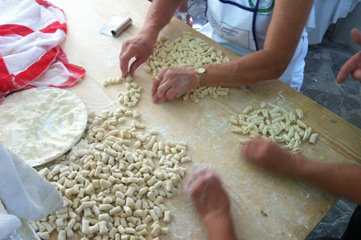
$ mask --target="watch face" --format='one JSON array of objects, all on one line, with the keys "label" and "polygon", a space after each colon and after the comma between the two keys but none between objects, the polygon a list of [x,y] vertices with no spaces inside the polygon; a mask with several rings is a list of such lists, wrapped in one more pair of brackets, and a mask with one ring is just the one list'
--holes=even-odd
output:
[{"label": "watch face", "polygon": [[205,73],[206,69],[205,71],[205,68],[198,68],[197,71],[197,73],[201,74]]}]

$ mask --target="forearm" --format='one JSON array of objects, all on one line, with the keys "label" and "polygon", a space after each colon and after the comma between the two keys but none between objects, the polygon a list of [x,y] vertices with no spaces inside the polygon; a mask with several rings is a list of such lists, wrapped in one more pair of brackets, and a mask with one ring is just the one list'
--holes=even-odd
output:
[{"label": "forearm", "polygon": [[219,240],[224,239],[231,240],[235,240],[237,239],[234,231],[231,215],[229,214],[225,215],[223,215],[215,216],[204,219],[204,223],[206,227],[208,235],[208,239],[211,240]]},{"label": "forearm", "polygon": [[226,86],[230,87],[235,86],[250,85],[261,81],[279,78],[287,68],[296,50],[306,22],[314,1],[312,0],[294,0],[291,5],[288,0],[280,0],[275,2],[274,12],[270,24],[268,28],[264,46],[262,50],[252,53],[234,60],[228,63],[211,65],[207,66],[207,77],[206,81],[208,86]]},{"label": "forearm", "polygon": [[207,86],[217,86],[234,87],[254,84],[261,81],[279,78],[287,67],[288,63],[287,61],[277,61],[278,58],[276,54],[267,49],[265,49],[239,58],[227,63],[206,65],[207,72],[206,79]]},{"label": "forearm", "polygon": [[145,36],[153,41],[156,40],[160,31],[164,26],[168,24],[178,6],[184,1],[182,0],[154,0],[148,12],[143,26],[139,34]]},{"label": "forearm", "polygon": [[182,0],[180,5],[178,9],[179,12],[187,12],[188,10],[188,1],[186,0]]},{"label": "forearm", "polygon": [[342,164],[332,163],[313,161],[306,158],[302,156],[295,157],[296,166],[293,171],[295,176],[300,179],[309,182],[322,188],[334,194],[348,199],[356,203],[361,204],[361,169],[359,166],[350,164]]}]

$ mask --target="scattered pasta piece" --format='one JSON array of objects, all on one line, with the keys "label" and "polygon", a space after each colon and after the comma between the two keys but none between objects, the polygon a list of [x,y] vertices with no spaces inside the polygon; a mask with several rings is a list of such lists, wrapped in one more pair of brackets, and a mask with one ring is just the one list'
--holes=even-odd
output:
[{"label": "scattered pasta piece", "polygon": [[106,80],[104,80],[103,85],[105,87],[110,86],[108,85],[112,85],[121,84],[122,83],[124,79],[123,79],[119,77],[115,78],[109,78]]}]

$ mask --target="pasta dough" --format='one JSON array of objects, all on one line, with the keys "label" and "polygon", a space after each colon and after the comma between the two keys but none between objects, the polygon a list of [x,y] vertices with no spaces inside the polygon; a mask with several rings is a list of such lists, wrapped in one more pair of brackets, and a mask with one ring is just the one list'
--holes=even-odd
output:
[{"label": "pasta dough", "polygon": [[[139,120],[140,115],[137,111],[123,108],[113,111],[105,111],[101,114],[89,113],[89,117],[87,129],[81,141],[73,148],[69,154],[61,157],[59,163],[43,169],[38,172],[53,184],[64,197],[64,207],[40,221],[32,222],[33,228],[38,232],[39,236],[46,236],[56,229],[59,233],[58,239],[72,238],[77,232],[86,239],[101,239],[105,237],[112,239],[144,239],[148,235],[158,236],[168,234],[169,230],[165,225],[171,221],[171,214],[169,209],[164,205],[167,198],[171,198],[179,192],[180,180],[185,177],[186,169],[180,165],[191,161],[190,157],[186,155],[187,145],[182,142],[177,143],[172,141],[158,141],[156,131],[146,132],[145,127]],[[148,232],[148,224],[152,224],[150,230]],[[44,226],[53,226],[48,229]]]},{"label": "pasta dough", "polygon": [[[312,128],[307,126],[302,120],[304,116],[302,109],[298,109],[289,112],[277,106],[271,106],[268,109],[264,102],[260,102],[260,109],[256,110],[250,105],[245,108],[241,113],[235,116],[231,116],[229,120],[232,124],[231,129],[232,132],[249,136],[251,138],[256,136],[260,136],[275,142],[284,143],[284,147],[288,149],[293,153],[298,153],[302,152],[301,143],[308,141],[314,144],[316,141],[318,134],[314,133],[312,135]],[[250,138],[239,138],[239,142],[242,144],[248,141]]]}]

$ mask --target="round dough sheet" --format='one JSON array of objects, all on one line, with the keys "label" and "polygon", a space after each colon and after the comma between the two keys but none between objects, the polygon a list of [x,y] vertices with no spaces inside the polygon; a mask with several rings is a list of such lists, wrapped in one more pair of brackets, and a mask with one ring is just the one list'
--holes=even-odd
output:
[{"label": "round dough sheet", "polygon": [[67,90],[55,88],[35,88],[15,93],[7,97],[0,106],[0,141],[13,152],[15,153],[32,166],[37,166],[53,160],[57,158],[69,150],[81,137],[86,127],[87,121],[87,112],[84,103],[75,95]]}]

